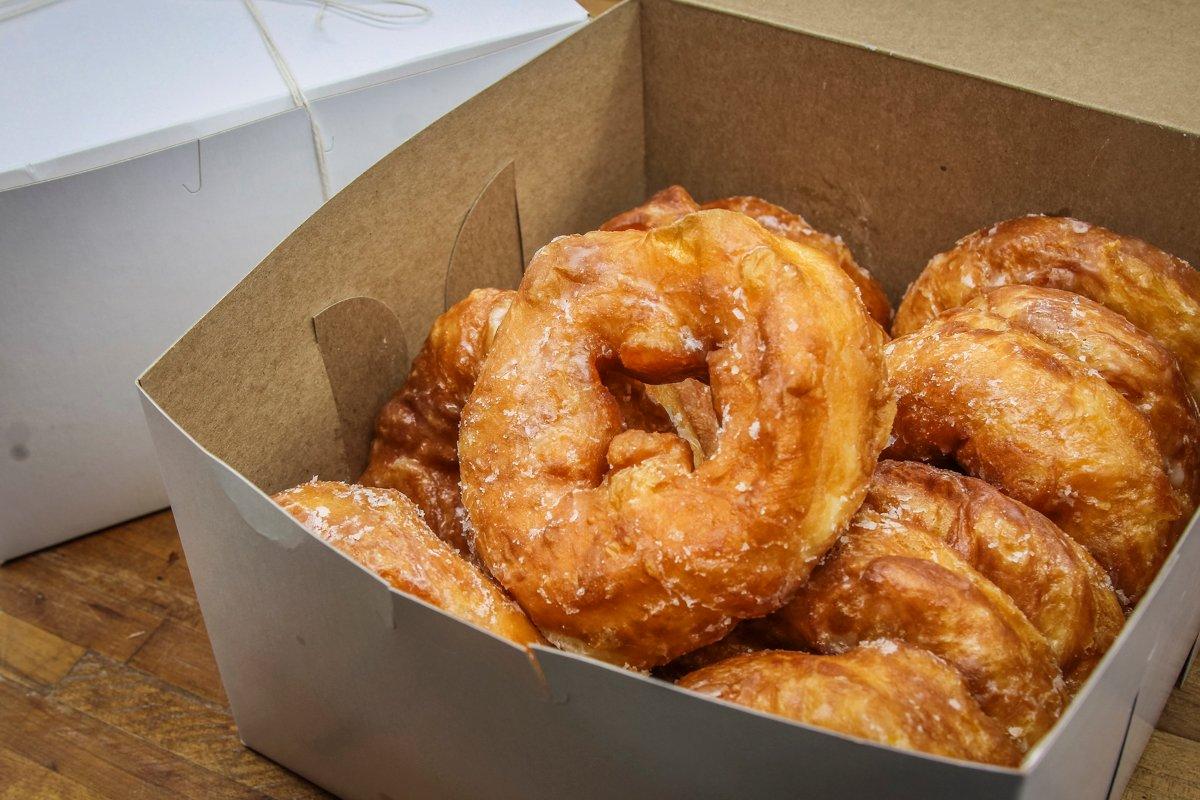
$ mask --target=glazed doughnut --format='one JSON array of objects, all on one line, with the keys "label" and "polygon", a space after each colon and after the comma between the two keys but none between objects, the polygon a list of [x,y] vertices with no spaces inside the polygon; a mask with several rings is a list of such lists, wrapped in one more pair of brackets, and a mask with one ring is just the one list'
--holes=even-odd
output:
[{"label": "glazed doughnut", "polygon": [[720,208],[739,212],[751,217],[770,230],[793,240],[807,240],[824,250],[835,259],[857,287],[860,299],[874,320],[886,329],[892,318],[891,305],[883,288],[866,269],[858,265],[850,250],[839,236],[830,236],[812,228],[804,218],[782,207],[756,197],[748,196],[737,196],[705,202],[701,207],[705,209]]},{"label": "glazed doughnut", "polygon": [[[881,363],[884,334],[856,301],[854,285],[823,250],[775,236],[740,214],[705,210],[649,232],[601,232],[559,238],[536,254],[463,414],[459,443],[464,501],[476,530],[476,550],[489,571],[518,601],[553,644],[637,668],[649,668],[719,639],[740,619],[765,615],[788,600],[860,502],[893,415]],[[598,376],[612,366],[651,384],[708,374],[721,425],[714,455],[696,467],[690,446],[674,434],[621,430],[615,403]]]},{"label": "glazed doughnut", "polygon": [[898,406],[887,458],[953,463],[1040,512],[1086,548],[1108,572],[1124,605],[1131,606],[1146,589],[1165,557],[1183,512],[1147,419],[1094,369],[993,313],[966,306],[941,315],[915,333],[890,342],[887,348],[887,365]]},{"label": "glazed doughnut", "polygon": [[[404,384],[386,403],[377,417],[369,461],[359,480],[362,485],[400,490],[419,507],[432,531],[470,557],[469,522],[460,500],[457,443],[460,415],[496,333],[516,295],[512,290],[476,289],[437,318]],[[605,374],[604,382],[617,401],[625,427],[656,431],[673,431],[672,417],[647,394],[647,386],[618,373]]]},{"label": "glazed doughnut", "polygon": [[772,651],[737,656],[692,673],[678,681],[678,685],[697,692],[805,723],[879,743],[956,758],[1008,766],[1018,765],[1021,755],[999,725],[982,711],[955,670],[930,653],[888,640],[880,640],[835,656]]},{"label": "glazed doughnut", "polygon": [[515,292],[495,289],[476,289],[437,318],[404,384],[381,409],[376,421],[369,462],[358,481],[363,485],[400,490],[418,506],[431,530],[467,556],[470,552],[465,516],[460,503],[457,439],[461,408],[473,387],[486,353],[515,296]]},{"label": "glazed doughnut", "polygon": [[[1080,685],[1108,649],[1125,620],[1107,575],[1082,547],[1043,516],[978,480],[913,462],[880,461],[865,498],[840,546],[829,554],[794,601],[769,619],[777,642],[834,651],[859,637],[894,636],[920,644],[934,636],[932,650],[955,664],[962,661],[938,642],[945,620],[929,616],[930,609],[923,609],[922,618],[895,619],[886,615],[905,607],[894,601],[876,606],[857,604],[836,608],[837,596],[854,590],[837,584],[846,577],[859,581],[869,568],[872,551],[884,558],[926,550],[953,573],[968,567],[1005,594],[1045,640],[1070,689]],[[890,587],[880,580],[869,591],[880,592]],[[940,549],[944,544],[962,561],[962,565]],[[902,634],[914,625],[919,629],[915,638]],[[912,587],[903,584],[900,591],[907,594]],[[851,607],[859,617],[846,616]],[[868,542],[850,543],[861,536]]]},{"label": "glazed doughnut", "polygon": [[1075,293],[1037,287],[1016,285],[987,290],[966,305],[1004,317],[1014,328],[1027,331],[1098,374],[1146,417],[1165,460],[1166,472],[1184,507],[1191,510],[1196,505],[1200,480],[1200,413],[1177,361],[1164,346],[1120,315]]},{"label": "glazed doughnut", "polygon": [[773,232],[795,241],[803,241],[823,250],[836,261],[856,285],[860,299],[874,320],[886,329],[893,312],[882,286],[863,268],[858,265],[849,249],[838,236],[830,236],[814,229],[800,216],[782,207],[756,197],[738,196],[720,199],[699,205],[682,186],[673,185],[657,193],[642,205],[618,215],[603,224],[599,230],[648,230],[670,224],[687,214],[704,209],[721,209],[734,211],[750,217]]},{"label": "glazed doughnut", "polygon": [[1030,216],[1002,222],[961,239],[952,250],[933,258],[907,292],[897,312],[893,332],[897,336],[912,333],[942,311],[961,305],[987,288],[1008,284],[1029,284],[1079,293],[1122,315],[1161,342],[1178,359],[1194,393],[1200,393],[1200,276],[1185,262],[1142,241],[1070,218]]},{"label": "glazed doughnut", "polygon": [[[979,705],[1025,749],[1053,725],[1068,698],[1054,648],[1006,592],[987,578],[995,575],[1010,586],[1020,580],[1015,574],[1021,568],[1031,586],[1020,594],[1025,600],[1049,588],[1047,600],[1067,605],[1040,619],[1052,629],[1061,631],[1072,662],[1110,644],[1115,630],[1097,633],[1094,576],[1087,573],[1078,553],[1063,544],[1067,538],[1048,524],[1024,530],[1019,524],[1034,520],[1016,505],[976,484],[957,483],[953,475],[928,468],[883,462],[849,528],[792,601],[770,619],[781,642],[836,654],[862,642],[880,638],[895,639],[926,649],[958,668]],[[980,520],[959,517],[959,530],[954,530],[958,513],[982,510]],[[1111,608],[1118,627],[1122,618],[1114,597]],[[1003,519],[1006,512],[1021,514],[1017,519]]]},{"label": "glazed doughnut", "polygon": [[436,536],[423,521],[417,507],[399,491],[316,480],[276,494],[272,499],[308,529],[395,588],[427,602],[495,634],[523,645],[544,641],[522,611],[484,573]]}]

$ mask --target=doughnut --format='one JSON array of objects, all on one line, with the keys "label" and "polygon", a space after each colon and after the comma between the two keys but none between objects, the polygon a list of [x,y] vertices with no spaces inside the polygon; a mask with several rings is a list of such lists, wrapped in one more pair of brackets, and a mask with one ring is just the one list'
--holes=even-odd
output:
[{"label": "doughnut", "polygon": [[784,208],[759,198],[750,196],[735,196],[698,204],[682,186],[673,185],[655,194],[642,205],[618,215],[603,224],[599,230],[648,230],[670,224],[687,214],[704,209],[723,209],[741,213],[754,219],[769,230],[794,241],[803,241],[823,250],[835,260],[856,285],[859,297],[874,320],[886,329],[892,314],[891,306],[881,285],[863,268],[858,265],[849,249],[839,236],[830,236],[814,229],[800,216]]},{"label": "doughnut", "polygon": [[[637,669],[652,668],[721,638],[741,619],[766,615],[788,600],[858,507],[890,425],[892,410],[883,370],[883,333],[855,300],[855,287],[823,249],[776,236],[740,214],[717,210],[689,214],[674,224],[649,231],[596,232],[559,238],[535,254],[463,413],[459,442],[463,499],[476,531],[476,551],[491,574],[512,594],[553,644]],[[713,456],[696,466],[691,447],[676,434],[621,429],[618,409],[599,376],[613,367],[650,385],[708,375],[720,427]]]},{"label": "doughnut", "polygon": [[683,688],[818,727],[883,744],[950,757],[1007,766],[1017,766],[1022,754],[997,723],[985,714],[964,685],[959,673],[934,655],[902,643],[881,639],[838,655],[818,655],[781,651],[769,651],[737,656],[694,672],[677,681]]},{"label": "doughnut", "polygon": [[[1147,418],[1091,367],[996,314],[977,308],[963,307],[942,314],[915,333],[892,341],[887,347],[887,365],[898,408],[886,457],[956,466],[1040,512],[1087,549],[1108,572],[1124,606],[1135,604],[1153,579],[1177,533],[1184,512]],[[1076,333],[1086,337],[1087,329],[1081,324]]]},{"label": "doughnut", "polygon": [[1145,416],[1165,461],[1166,472],[1186,509],[1194,508],[1200,491],[1200,414],[1186,379],[1173,355],[1159,342],[1116,313],[1077,294],[1038,287],[1015,285],[986,290],[966,305],[1001,316],[1015,328],[1029,332],[1098,374]]},{"label": "doughnut", "polygon": [[[1000,724],[1025,750],[1055,722],[1068,698],[1055,648],[998,583],[1011,586],[1022,579],[1014,573],[1022,569],[1030,586],[1019,593],[1023,602],[1037,604],[1036,593],[1049,589],[1045,602],[1058,604],[1038,620],[1060,635],[1065,658],[1073,663],[1110,644],[1116,629],[1097,632],[1096,582],[1103,576],[1087,572],[1084,553],[1069,547],[1063,534],[984,485],[924,466],[881,462],[865,500],[845,533],[792,601],[770,619],[779,641],[825,653],[840,653],[862,642],[880,638],[895,639],[926,649],[958,668],[982,709]],[[1123,618],[1110,589],[1111,604],[1101,610],[1115,614],[1116,628]]]},{"label": "doughnut", "polygon": [[702,205],[704,209],[721,208],[742,213],[754,219],[773,232],[794,240],[808,240],[825,251],[836,260],[857,287],[860,299],[873,319],[886,329],[892,318],[891,305],[883,288],[866,269],[858,265],[850,250],[839,236],[830,236],[812,228],[804,218],[782,207],[756,197],[748,196],[737,196],[711,201]]},{"label": "doughnut", "polygon": [[[1109,578],[1087,551],[1043,516],[982,481],[915,462],[881,461],[845,539],[864,535],[873,541],[853,548],[860,556],[872,547],[892,556],[932,538],[929,551],[957,572],[964,564],[1003,593],[1045,639],[1070,689],[1078,687],[1109,648],[1125,620]],[[770,618],[778,641],[809,646],[830,641],[829,597],[815,584],[832,585],[838,575],[846,575],[847,555],[829,554],[796,599]],[[871,625],[892,624],[892,620],[870,619]],[[888,539],[899,540],[900,548],[888,548]],[[963,565],[941,550],[946,545]],[[877,610],[864,607],[858,613],[874,615]],[[888,628],[897,637],[901,628]],[[902,625],[914,624],[914,620],[901,620]],[[954,663],[956,659],[935,649]]]},{"label": "doughnut", "polygon": [[952,250],[934,257],[907,291],[896,314],[893,335],[900,336],[914,332],[939,313],[963,304],[986,288],[1008,284],[1029,284],[1078,293],[1126,317],[1129,321],[1161,342],[1179,361],[1194,393],[1200,393],[1200,276],[1187,263],[1140,240],[1066,217],[1029,216],[1002,222],[961,239]]},{"label": "doughnut", "polygon": [[519,607],[483,573],[427,527],[416,505],[399,491],[315,480],[273,495],[273,500],[309,530],[396,589],[416,597],[496,635],[525,646],[544,641]]},{"label": "doughnut", "polygon": [[[431,530],[470,558],[469,520],[460,502],[457,442],[461,410],[475,384],[480,369],[498,329],[517,293],[511,290],[477,289],[438,317],[404,384],[396,391],[378,414],[368,464],[358,481],[362,485],[400,490],[419,507]],[[648,387],[617,372],[604,375],[604,382],[618,402],[625,427],[657,431],[674,431],[672,416],[647,394]],[[665,403],[675,397],[655,387]],[[703,419],[689,404],[690,415]]]},{"label": "doughnut", "polygon": [[460,411],[475,383],[481,365],[495,335],[514,298],[516,292],[494,289],[476,289],[436,319],[406,381],[379,411],[367,467],[358,480],[362,485],[400,490],[422,510],[426,523],[437,535],[467,556],[471,552],[460,500],[457,443]]}]

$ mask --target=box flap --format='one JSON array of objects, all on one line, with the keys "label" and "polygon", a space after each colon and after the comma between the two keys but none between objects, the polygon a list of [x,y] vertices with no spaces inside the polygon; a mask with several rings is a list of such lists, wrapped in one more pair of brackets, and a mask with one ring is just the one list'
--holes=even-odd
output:
[{"label": "box flap", "polygon": [[364,470],[369,455],[372,423],[380,409],[408,372],[410,363],[409,350],[403,328],[393,311],[383,303],[370,297],[352,297],[334,304],[315,315],[312,322],[315,336],[337,410],[346,467],[338,475],[350,481]]},{"label": "box flap", "polygon": [[[118,3],[89,3],[82,0],[61,0],[0,22],[0,108],[6,109],[5,125],[0,126],[0,191],[112,164],[260,120],[296,106],[243,3],[140,0]],[[319,3],[258,0],[256,6],[304,94],[310,101],[458,63],[584,22],[587,14],[572,0],[496,0],[482,5],[442,0],[423,0],[429,15],[386,25],[321,8]]]},{"label": "box flap", "polygon": [[1034,0],[1003,2],[940,0],[919,3],[903,0],[682,0],[688,4],[725,11],[842,42],[854,44],[1102,110],[1200,134],[1200,49],[1195,40],[1200,27],[1200,3],[1133,3],[1109,0],[1087,3],[1050,3]]},{"label": "box flap", "polygon": [[473,289],[481,286],[515,289],[520,282],[524,266],[514,165],[510,161],[488,182],[467,213],[455,241],[447,271],[444,304],[447,308],[465,297]]}]

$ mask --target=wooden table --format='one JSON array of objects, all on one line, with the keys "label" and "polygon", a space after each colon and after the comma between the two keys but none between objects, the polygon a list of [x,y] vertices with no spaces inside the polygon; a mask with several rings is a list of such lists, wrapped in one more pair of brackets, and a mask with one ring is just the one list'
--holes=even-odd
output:
[{"label": "wooden table", "polygon": [[[240,745],[216,669],[172,516],[164,511],[0,566],[0,798],[31,800],[35,798],[306,798],[327,796],[319,789]],[[1174,693],[1125,796],[1161,800],[1200,800],[1200,670],[1193,669],[1185,685]]]}]

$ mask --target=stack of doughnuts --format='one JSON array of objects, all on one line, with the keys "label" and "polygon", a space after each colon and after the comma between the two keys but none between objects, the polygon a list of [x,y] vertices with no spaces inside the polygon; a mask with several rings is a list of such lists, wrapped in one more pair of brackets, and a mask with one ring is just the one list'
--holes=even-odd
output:
[{"label": "stack of doughnuts", "polygon": [[1013,766],[1049,730],[1118,634],[1129,609],[1143,596],[1200,497],[1200,280],[1188,265],[1146,244],[1075,220],[1027,216],[972,235],[930,262],[894,314],[878,284],[839,239],[815,230],[797,214],[755,197],[730,197],[701,204],[676,185],[586,234],[560,237],[537,251],[517,291],[479,289],[438,317],[411,373],[378,415],[369,463],[356,484],[313,480],[274,498],[310,530],[394,586],[515,643],[558,647],[652,674],[691,690],[864,739],[956,758]]}]

